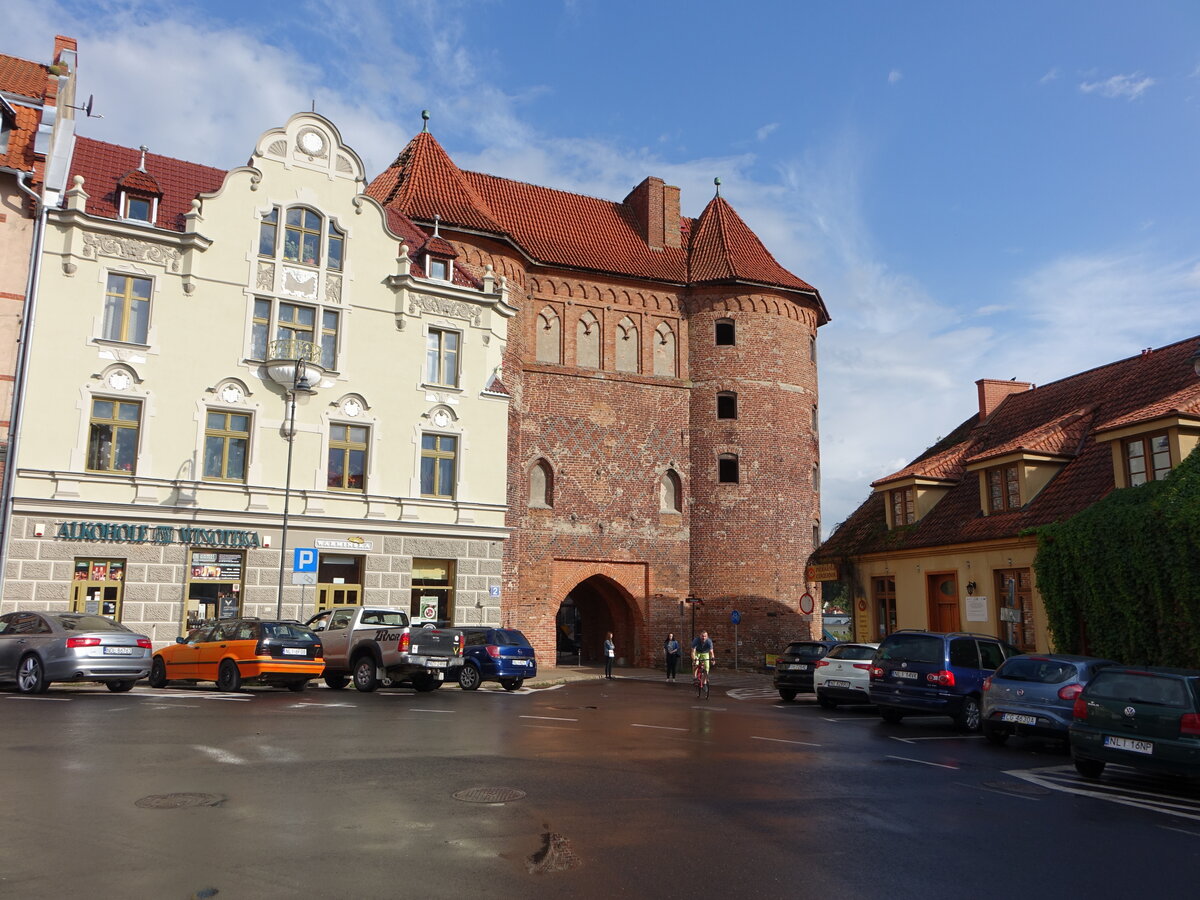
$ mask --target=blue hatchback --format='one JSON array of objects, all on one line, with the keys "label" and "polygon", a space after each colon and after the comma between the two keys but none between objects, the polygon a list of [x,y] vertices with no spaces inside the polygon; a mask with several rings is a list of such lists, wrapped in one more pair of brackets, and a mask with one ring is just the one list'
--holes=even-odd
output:
[{"label": "blue hatchback", "polygon": [[474,627],[468,626],[459,628],[463,633],[465,640],[463,663],[457,674],[460,687],[465,690],[476,690],[483,681],[498,681],[505,690],[512,691],[519,689],[527,678],[535,677],[537,673],[536,655],[534,649],[520,630],[492,627]]}]

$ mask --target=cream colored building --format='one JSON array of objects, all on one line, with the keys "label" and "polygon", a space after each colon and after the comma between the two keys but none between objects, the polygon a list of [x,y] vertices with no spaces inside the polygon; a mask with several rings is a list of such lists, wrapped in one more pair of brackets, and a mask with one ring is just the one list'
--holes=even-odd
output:
[{"label": "cream colored building", "polygon": [[[499,374],[511,307],[504,279],[457,270],[451,246],[365,195],[363,163],[326,118],[301,113],[260,138],[249,165],[225,172],[94,141],[79,140],[64,208],[50,211],[32,342],[1,611],[30,607],[97,611],[164,642],[201,620],[234,615],[304,618],[320,607],[361,601],[407,607],[416,617],[463,623],[498,623],[505,525],[508,398]],[[312,549],[299,562],[315,571],[293,574],[297,548]]]}]

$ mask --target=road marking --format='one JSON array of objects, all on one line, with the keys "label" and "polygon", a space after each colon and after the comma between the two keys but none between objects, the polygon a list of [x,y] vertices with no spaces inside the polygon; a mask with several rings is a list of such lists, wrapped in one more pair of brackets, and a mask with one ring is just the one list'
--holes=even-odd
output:
[{"label": "road marking", "polygon": [[984,735],[964,735],[942,736],[904,738],[892,735],[891,739],[910,744],[920,741],[949,740],[978,739],[984,739]]},{"label": "road marking", "polygon": [[343,702],[326,703],[310,701],[304,701],[289,705],[283,708],[299,709],[297,708],[357,708],[355,704]]},{"label": "road marking", "polygon": [[778,699],[778,693],[775,689],[739,688],[735,688],[725,692],[731,699],[740,700],[763,699]]},{"label": "road marking", "polygon": [[522,715],[518,718],[527,719],[531,719],[552,721],[575,722],[580,721],[576,718],[544,716]]},{"label": "road marking", "polygon": [[765,741],[766,741],[814,747],[818,747],[822,746],[821,744],[808,742],[780,739],[767,737],[751,736],[751,739]]},{"label": "road marking", "polygon": [[1162,829],[1195,837],[1200,837],[1200,834],[1189,830],[1159,825],[1158,827]]},{"label": "road marking", "polygon": [[580,728],[563,726],[534,724],[521,722],[523,723],[519,723],[520,727],[534,728],[539,729],[562,731],[574,731],[579,732],[583,730]]},{"label": "road marking", "polygon": [[1017,797],[1037,801],[1041,798],[1018,793],[1005,791],[981,785],[974,785],[962,782],[954,782],[960,786],[994,793],[1009,797]]},{"label": "road marking", "polygon": [[705,704],[707,705],[694,705],[690,708],[698,710],[717,711],[726,711],[727,708],[723,707],[718,707],[712,706]]},{"label": "road marking", "polygon": [[[1200,800],[1161,792],[1143,790],[1119,783],[1098,781],[1094,782],[1083,781],[1072,766],[1057,766],[1023,770],[1007,770],[1005,774],[1060,792],[1068,793],[1200,822]],[[1112,768],[1105,771],[1118,770],[1128,779],[1130,775],[1137,775],[1112,763]]]},{"label": "road marking", "polygon": [[685,732],[689,729],[679,727],[655,725],[635,723],[631,723],[631,727],[645,728],[663,730],[667,730],[681,732]]},{"label": "road marking", "polygon": [[218,748],[201,745],[193,745],[194,749],[210,756],[217,762],[235,765],[245,765],[246,761],[240,757]]},{"label": "road marking", "polygon": [[452,714],[456,712],[456,710],[437,709],[421,708],[413,708],[408,711],[418,712],[433,713]]},{"label": "road marking", "polygon": [[940,764],[932,762],[916,759],[889,755],[887,758],[892,759],[911,762],[931,766],[954,770],[958,770],[959,766]]},{"label": "road marking", "polygon": [[11,695],[6,699],[17,700],[34,700],[45,701],[68,702],[73,698],[61,697],[51,697],[20,695]]},{"label": "road marking", "polygon": [[876,724],[881,720],[873,718],[865,718],[857,717],[853,718],[849,717],[823,717],[823,721],[834,722],[849,722],[861,724]]}]

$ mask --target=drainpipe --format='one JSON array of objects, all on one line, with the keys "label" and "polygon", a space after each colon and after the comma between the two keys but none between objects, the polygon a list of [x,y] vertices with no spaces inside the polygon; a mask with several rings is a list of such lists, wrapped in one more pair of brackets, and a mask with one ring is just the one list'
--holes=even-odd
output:
[{"label": "drainpipe", "polygon": [[18,188],[33,200],[35,212],[34,230],[24,310],[18,341],[18,353],[10,418],[8,450],[0,496],[0,598],[4,595],[6,569],[9,552],[17,453],[20,438],[24,396],[29,360],[29,347],[40,280],[41,259],[47,215],[47,209],[40,196],[28,186],[27,181],[32,173],[0,167],[0,173],[16,175]]}]

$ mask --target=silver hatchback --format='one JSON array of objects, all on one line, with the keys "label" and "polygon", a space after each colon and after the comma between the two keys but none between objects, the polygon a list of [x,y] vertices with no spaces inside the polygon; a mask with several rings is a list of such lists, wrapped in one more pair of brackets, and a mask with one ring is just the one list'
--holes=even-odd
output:
[{"label": "silver hatchback", "polygon": [[1115,664],[1109,660],[1075,655],[1050,653],[1017,655],[1009,658],[983,683],[982,706],[982,732],[993,744],[1003,745],[1011,735],[1035,736],[1066,741],[1072,720],[1074,701],[1100,668]]},{"label": "silver hatchback", "polygon": [[149,638],[103,616],[63,612],[17,611],[0,616],[0,682],[15,682],[19,692],[27,694],[43,693],[52,682],[103,682],[110,691],[119,692],[130,690],[137,680],[147,677],[151,666],[152,644]]}]

